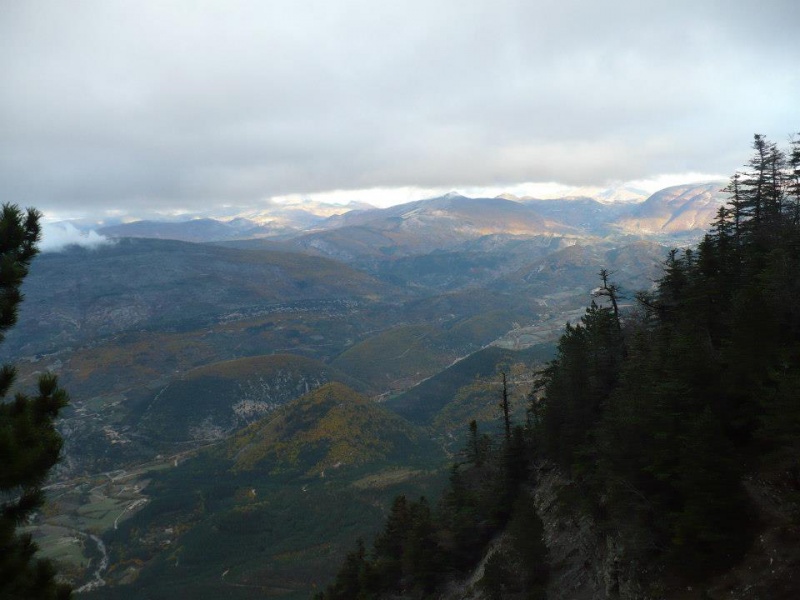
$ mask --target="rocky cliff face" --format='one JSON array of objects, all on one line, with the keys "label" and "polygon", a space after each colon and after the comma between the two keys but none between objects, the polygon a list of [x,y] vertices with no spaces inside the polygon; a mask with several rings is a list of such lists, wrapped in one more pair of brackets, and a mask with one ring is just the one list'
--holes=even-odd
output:
[{"label": "rocky cliff face", "polygon": [[559,498],[562,491],[572,483],[551,466],[541,466],[538,470],[538,482],[533,491],[537,511],[544,525],[545,541],[549,551],[550,575],[547,592],[547,600],[648,600],[653,597],[646,593],[639,582],[645,574],[642,567],[624,557],[624,546],[618,535],[609,535],[599,530],[591,518],[565,509]]},{"label": "rocky cliff face", "polygon": [[723,573],[715,574],[700,582],[687,582],[668,577],[664,573],[626,553],[625,544],[618,534],[603,532],[591,518],[563,508],[559,495],[573,483],[554,468],[544,465],[537,469],[537,486],[532,490],[539,515],[544,523],[545,539],[549,551],[550,577],[547,592],[548,600],[786,600],[800,598],[800,531],[796,516],[798,504],[784,478],[751,478],[744,482],[745,488],[752,499],[759,530],[749,551],[739,563]]},{"label": "rocky cliff face", "polygon": [[[536,468],[537,483],[530,491],[543,524],[545,541],[548,548],[550,576],[547,588],[547,600],[795,600],[800,597],[800,528],[797,524],[798,503],[793,494],[794,484],[788,485],[785,477],[751,477],[743,483],[753,502],[758,531],[751,548],[741,561],[725,572],[710,575],[702,581],[687,582],[667,575],[664,571],[633,557],[619,534],[603,531],[590,516],[576,512],[565,506],[564,495],[569,495],[573,483],[551,465],[543,464]],[[502,550],[507,536],[502,532],[488,547],[483,559],[468,578],[451,584],[438,600],[487,600],[479,585],[486,563],[493,554]]]},{"label": "rocky cliff face", "polygon": [[[624,546],[618,536],[608,535],[601,531],[590,517],[565,508],[561,495],[572,485],[571,481],[550,465],[544,464],[536,468],[536,485],[529,490],[544,527],[544,540],[548,548],[549,578],[546,592],[548,600],[660,600],[660,596],[647,593],[640,581],[646,581],[647,570],[641,565],[627,559],[624,554]],[[501,532],[488,547],[484,556],[471,575],[464,580],[452,583],[438,600],[488,600],[487,596],[481,590],[480,582],[487,562],[494,553],[502,551],[508,536]]]}]

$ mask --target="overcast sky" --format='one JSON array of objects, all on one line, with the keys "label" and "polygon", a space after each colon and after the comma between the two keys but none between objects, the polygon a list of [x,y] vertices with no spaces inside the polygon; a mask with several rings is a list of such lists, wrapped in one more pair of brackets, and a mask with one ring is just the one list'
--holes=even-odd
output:
[{"label": "overcast sky", "polygon": [[336,0],[308,1],[69,1],[5,0],[0,9],[0,198],[65,216],[203,209],[221,205],[250,205],[287,195],[368,199],[367,188],[376,203],[405,199],[421,190],[523,189],[531,181],[590,187],[670,175],[729,175],[749,157],[752,134],[759,131],[781,142],[800,127],[800,3],[796,0],[728,1],[410,0],[391,2]]}]

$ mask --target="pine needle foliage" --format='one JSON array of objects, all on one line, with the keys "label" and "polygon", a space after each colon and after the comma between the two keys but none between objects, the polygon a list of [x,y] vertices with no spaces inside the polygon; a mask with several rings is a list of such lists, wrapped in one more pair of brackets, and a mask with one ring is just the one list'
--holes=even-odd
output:
[{"label": "pine needle foliage", "polygon": [[[30,600],[70,598],[70,587],[57,583],[55,569],[50,561],[36,558],[37,547],[30,535],[18,533],[17,528],[28,520],[44,502],[43,483],[51,467],[58,461],[62,440],[54,426],[54,420],[68,401],[67,394],[59,387],[55,376],[47,374],[40,377],[36,395],[16,393],[12,399],[7,399],[17,372],[11,364],[0,367],[0,599]],[[31,261],[37,253],[37,243],[40,237],[39,213],[31,209],[25,212],[11,204],[4,204],[0,210],[0,341],[4,340],[4,333],[15,324],[19,305],[23,298],[20,288]]]}]

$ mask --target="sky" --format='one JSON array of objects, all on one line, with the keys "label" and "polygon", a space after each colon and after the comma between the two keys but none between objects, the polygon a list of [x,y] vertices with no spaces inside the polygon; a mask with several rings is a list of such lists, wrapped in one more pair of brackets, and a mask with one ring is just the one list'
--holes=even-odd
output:
[{"label": "sky", "polygon": [[800,129],[800,2],[790,0],[737,1],[405,0],[397,3],[368,0],[73,1],[3,0],[0,19],[0,201],[38,207],[52,219],[250,208],[278,200],[301,197],[341,202],[351,199],[386,205],[455,190],[475,196],[511,190],[518,194],[635,182],[649,190],[665,182],[728,177],[748,159],[753,133],[763,133],[779,143]]}]

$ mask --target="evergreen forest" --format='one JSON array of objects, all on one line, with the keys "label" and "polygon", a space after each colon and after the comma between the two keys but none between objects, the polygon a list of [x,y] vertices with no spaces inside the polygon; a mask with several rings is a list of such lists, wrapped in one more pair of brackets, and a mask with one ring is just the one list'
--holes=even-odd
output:
[{"label": "evergreen forest", "polygon": [[613,282],[613,273],[602,270],[592,303],[578,323],[567,324],[556,353],[531,392],[527,423],[514,425],[502,411],[504,430],[497,438],[480,434],[477,422],[471,424],[465,449],[452,469],[449,486],[437,503],[397,496],[383,528],[369,548],[360,540],[319,600],[392,597],[432,598],[454,579],[467,577],[501,531],[507,542],[486,561],[479,585],[489,598],[543,598],[547,576],[547,551],[531,494],[538,473],[555,468],[570,479],[560,498],[565,510],[590,516],[601,530],[622,540],[625,560],[656,576],[697,584],[737,563],[749,549],[758,531],[757,511],[747,485],[755,479],[769,483],[787,503],[795,530],[800,524],[800,213],[800,138],[791,139],[787,150],[756,134],[750,159],[724,190],[730,195],[698,247],[670,250],[661,277],[652,288],[625,298]]}]

